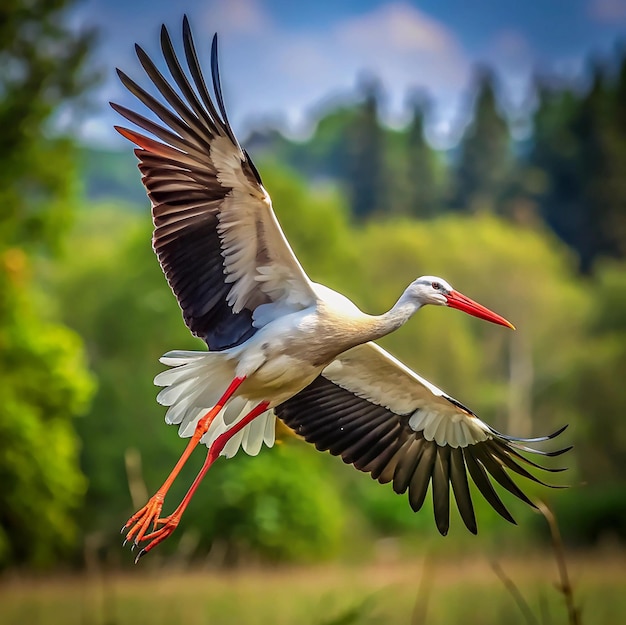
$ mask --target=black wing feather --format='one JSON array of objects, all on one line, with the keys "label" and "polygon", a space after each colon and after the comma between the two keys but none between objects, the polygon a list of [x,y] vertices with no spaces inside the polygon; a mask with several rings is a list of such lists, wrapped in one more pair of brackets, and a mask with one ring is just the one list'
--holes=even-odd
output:
[{"label": "black wing feather", "polygon": [[[424,441],[419,439],[409,438],[404,445],[403,452],[399,459],[394,472],[393,483],[393,489],[398,494],[403,494],[408,488],[412,478],[417,469],[424,451]],[[429,472],[422,464],[421,472]]]},{"label": "black wing feather", "polygon": [[[139,159],[142,178],[153,206],[154,235],[153,246],[169,283],[182,309],[184,321],[193,333],[203,339],[212,350],[222,350],[243,343],[257,331],[252,324],[252,309],[245,308],[235,313],[227,298],[232,285],[225,283],[222,244],[217,228],[219,211],[231,188],[221,183],[211,157],[211,141],[226,136],[239,151],[239,146],[227,118],[219,79],[216,41],[212,45],[211,68],[217,108],[208,90],[203,77],[187,17],[183,21],[183,43],[189,78],[176,55],[167,28],[161,28],[161,48],[168,69],[173,79],[171,84],[141,47],[136,46],[137,55],[146,74],[163,100],[150,94],[119,69],[118,74],[123,85],[162,121],[163,126],[123,106],[111,104],[118,113],[159,140],[155,141],[136,132],[118,129],[141,147],[134,151]],[[248,179],[260,183],[260,176],[242,151],[242,172]]]},{"label": "black wing feather", "polygon": [[416,512],[420,510],[425,500],[428,489],[432,476],[433,469],[436,459],[436,446],[427,444],[425,439],[421,439],[423,450],[420,460],[414,475],[411,480],[409,491],[409,503],[412,509]]},{"label": "black wing feather", "polygon": [[477,525],[467,477],[467,472],[463,455],[461,448],[454,448],[451,450],[450,469],[450,479],[456,503],[462,518],[466,526],[473,534],[477,534]]},{"label": "black wing feather", "polygon": [[226,130],[233,143],[238,144],[237,140],[233,132],[229,122],[223,98],[219,69],[218,58],[218,41],[217,34],[215,34],[212,41],[211,52],[211,64],[213,87],[224,124]]},{"label": "black wing feather", "polygon": [[450,446],[437,446],[437,451],[432,474],[432,490],[433,506],[436,524],[439,531],[442,535],[446,535],[449,528],[450,499],[449,495],[450,477]]},{"label": "black wing feather", "polygon": [[161,47],[167,66],[177,85],[178,85],[197,118],[203,121],[203,125],[202,132],[212,138],[218,131],[212,118],[203,107],[188,79],[175,53],[170,36],[165,26],[161,27]]},{"label": "black wing feather", "polygon": [[[401,493],[408,491],[409,504],[417,512],[422,506],[431,485],[436,526],[442,534],[446,534],[449,527],[450,505],[450,484],[463,522],[472,533],[478,532],[469,486],[468,473],[483,496],[500,515],[512,523],[516,522],[493,487],[490,476],[511,493],[531,506],[532,502],[507,474],[506,469],[536,482],[543,483],[518,464],[519,459],[538,469],[545,468],[520,455],[515,446],[526,439],[500,438],[494,433],[492,438],[464,447],[453,448],[425,439],[421,431],[413,431],[409,425],[409,415],[399,415],[389,409],[357,396],[322,376],[318,376],[309,386],[293,397],[275,408],[276,415],[305,439],[319,449],[341,457],[347,463],[370,474],[381,483],[392,482],[394,492]],[[538,441],[551,439],[543,436]]]}]

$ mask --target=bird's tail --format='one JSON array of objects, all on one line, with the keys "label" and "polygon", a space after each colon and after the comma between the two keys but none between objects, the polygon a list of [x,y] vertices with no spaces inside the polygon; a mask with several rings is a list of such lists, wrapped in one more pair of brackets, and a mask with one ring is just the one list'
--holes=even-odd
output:
[{"label": "bird's tail", "polygon": [[[158,374],[154,381],[155,385],[166,387],[157,395],[157,401],[168,408],[165,419],[168,424],[178,424],[180,437],[192,437],[198,420],[216,404],[235,376],[235,362],[224,352],[172,351],[164,355],[159,361],[171,368]],[[248,455],[258,455],[264,442],[268,447],[273,446],[275,438],[275,416],[272,409],[263,413],[229,440],[221,455],[228,457],[234,456],[241,447]],[[257,404],[241,396],[234,396],[214,420],[200,442],[210,447],[217,437],[245,416]]]}]

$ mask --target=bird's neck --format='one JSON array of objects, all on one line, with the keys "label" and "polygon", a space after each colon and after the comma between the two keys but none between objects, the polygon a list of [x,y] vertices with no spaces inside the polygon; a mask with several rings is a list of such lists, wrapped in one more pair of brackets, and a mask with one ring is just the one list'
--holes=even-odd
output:
[{"label": "bird's neck", "polygon": [[415,298],[411,297],[407,289],[391,309],[381,315],[371,315],[364,313],[351,304],[347,307],[340,301],[330,305],[321,304],[319,312],[326,319],[323,346],[319,348],[323,353],[322,361],[330,361],[340,353],[358,345],[381,338],[400,328],[422,306]]},{"label": "bird's neck", "polygon": [[420,309],[421,305],[408,295],[406,290],[401,297],[391,309],[381,315],[368,316],[368,329],[370,336],[368,340],[375,340],[383,337],[398,329],[403,325]]}]

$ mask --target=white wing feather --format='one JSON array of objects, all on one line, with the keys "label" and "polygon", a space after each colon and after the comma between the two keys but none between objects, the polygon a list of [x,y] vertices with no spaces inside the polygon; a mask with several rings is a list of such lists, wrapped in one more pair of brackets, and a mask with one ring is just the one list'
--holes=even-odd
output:
[{"label": "white wing feather", "polygon": [[401,415],[410,415],[409,426],[415,431],[423,431],[424,437],[443,446],[462,447],[482,441],[492,437],[486,425],[477,417],[446,396],[443,391],[418,375],[376,344],[370,342],[351,349],[337,357],[322,373],[325,378],[358,396]]}]

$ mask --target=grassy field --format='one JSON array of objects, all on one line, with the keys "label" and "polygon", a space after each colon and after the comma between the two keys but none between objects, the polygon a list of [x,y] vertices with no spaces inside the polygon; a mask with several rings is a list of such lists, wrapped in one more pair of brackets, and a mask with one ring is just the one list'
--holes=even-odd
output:
[{"label": "grassy field", "polygon": [[[224,572],[211,571],[169,572],[164,569],[104,576],[64,577],[40,579],[5,579],[0,587],[0,625],[213,625],[346,625],[353,624],[380,625],[455,624],[474,625],[532,623],[547,625],[569,622],[564,600],[557,587],[559,577],[554,560],[530,554],[526,559],[507,559],[498,563],[507,578],[513,582],[528,604],[529,613],[525,614],[488,561],[479,556],[471,560],[439,559],[391,564],[265,569]],[[626,622],[626,555],[622,553],[571,556],[568,566],[582,625],[611,625]]]}]

